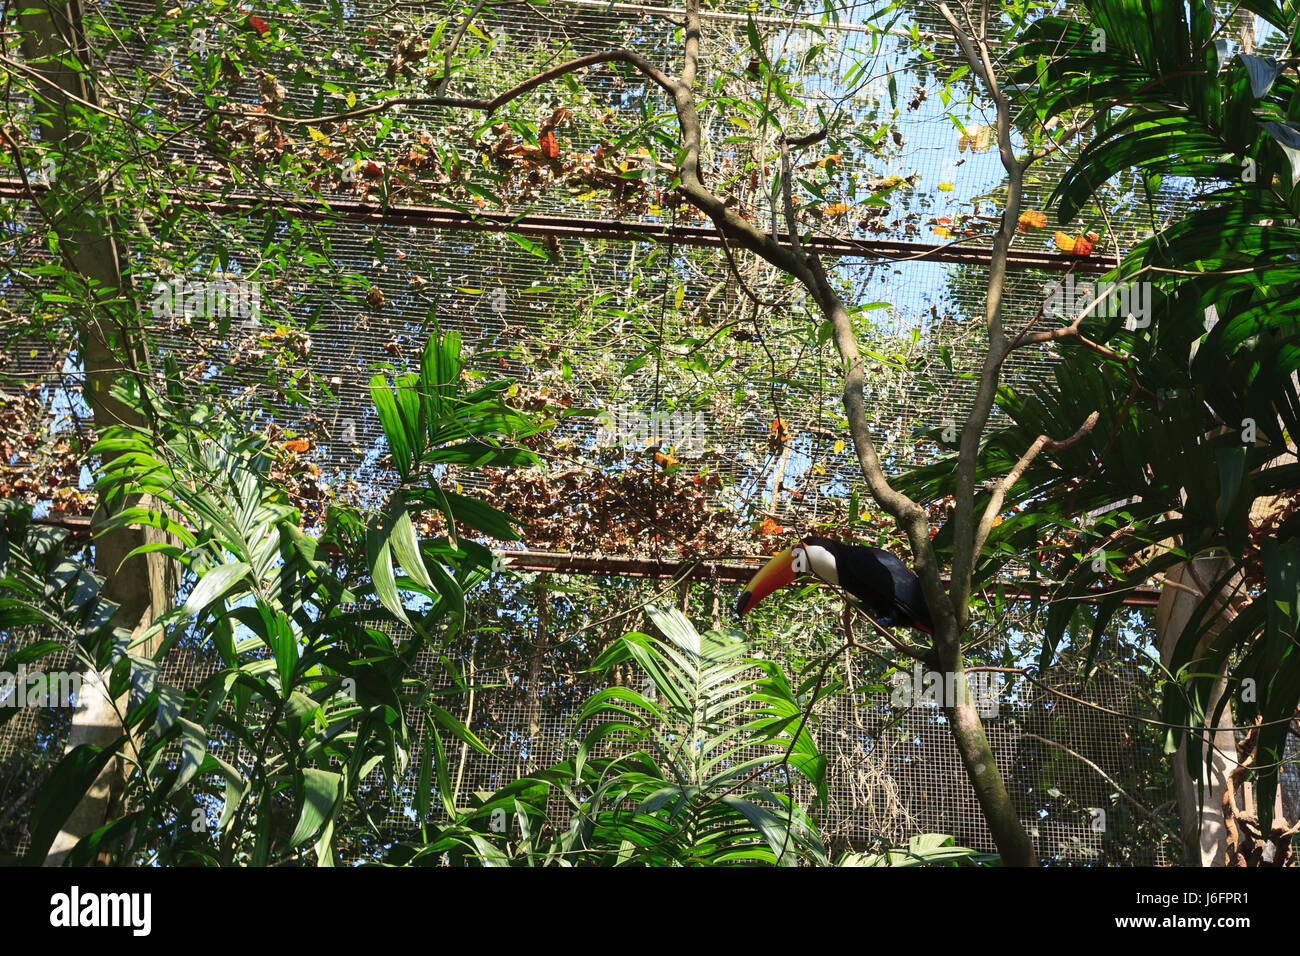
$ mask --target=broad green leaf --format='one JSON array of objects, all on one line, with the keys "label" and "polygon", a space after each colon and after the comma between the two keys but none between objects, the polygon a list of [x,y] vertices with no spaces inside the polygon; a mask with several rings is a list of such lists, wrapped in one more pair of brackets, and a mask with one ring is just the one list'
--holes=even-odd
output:
[{"label": "broad green leaf", "polygon": [[304,768],[303,773],[303,802],[297,824],[289,840],[289,846],[297,846],[316,835],[333,812],[336,802],[342,799],[342,774],[310,768]]},{"label": "broad green leaf", "polygon": [[118,741],[104,749],[87,744],[78,745],[61,759],[48,776],[33,800],[33,811],[31,817],[31,837],[25,861],[25,865],[38,866],[42,864],[57,834],[103,768],[115,755]]},{"label": "broad green leaf", "polygon": [[234,563],[220,565],[211,569],[204,574],[181,608],[181,618],[193,617],[210,604],[222,598],[235,587],[236,583],[251,571],[251,565],[243,561]]}]

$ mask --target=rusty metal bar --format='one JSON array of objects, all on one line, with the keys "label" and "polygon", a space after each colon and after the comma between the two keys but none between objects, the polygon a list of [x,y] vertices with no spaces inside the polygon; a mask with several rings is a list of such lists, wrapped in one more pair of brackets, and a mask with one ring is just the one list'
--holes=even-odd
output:
[{"label": "rusty metal bar", "polygon": [[[670,560],[592,554],[528,551],[500,551],[510,570],[528,573],[561,573],[588,576],[609,576],[659,579],[681,577],[685,580],[740,584],[748,581],[766,561],[765,557],[724,559]],[[88,518],[77,516],[35,519],[35,523],[63,528],[78,538],[90,537],[90,522]],[[1155,607],[1161,598],[1159,589],[1139,589],[1132,590],[1121,602],[1128,607]],[[1039,588],[1026,582],[1007,582],[1003,584],[1005,599],[1013,601],[1031,600]],[[1083,599],[1092,604],[1106,595],[1099,591]]]},{"label": "rusty metal bar", "polygon": [[[614,219],[462,211],[438,206],[390,206],[386,211],[373,204],[351,201],[269,201],[260,197],[234,195],[218,203],[177,195],[175,200],[217,215],[248,215],[272,209],[290,211],[304,219],[327,220],[339,218],[355,222],[457,231],[508,232],[537,237],[604,239],[616,241],[650,241],[680,245],[722,248],[722,238],[715,227],[628,222]],[[907,260],[976,265],[988,265],[990,250],[968,246],[886,240],[850,239],[822,235],[804,240],[804,247],[829,256],[900,261]],[[1064,272],[1103,273],[1112,268],[1102,261],[1039,251],[1020,251],[1009,254],[1008,268]],[[788,233],[777,236],[788,244]]]},{"label": "rusty metal bar", "polygon": [[[232,194],[224,200],[210,200],[191,194],[170,190],[165,193],[172,201],[213,215],[248,216],[272,211],[289,213],[310,221],[344,220],[355,223],[413,227],[448,231],[507,232],[544,238],[581,238],[620,241],[650,241],[700,247],[722,248],[722,239],[715,227],[628,222],[614,219],[480,212],[428,206],[389,206],[386,210],[377,204],[337,199],[269,199],[248,194]],[[867,239],[849,239],[823,235],[804,240],[804,246],[828,256],[899,261],[925,261],[949,264],[987,265],[991,256],[988,249],[959,245]],[[1104,273],[1113,268],[1103,261],[1042,251],[1023,251],[1009,253],[1008,268],[1017,270],[1034,269],[1051,272]],[[28,194],[20,181],[0,178],[0,198],[26,199]],[[33,192],[42,193],[46,187],[33,185]],[[777,236],[788,243],[789,233]]]},{"label": "rusty metal bar", "polygon": [[[655,6],[638,3],[611,2],[611,0],[563,0],[571,5],[606,12],[628,13],[633,15],[644,14],[653,14],[684,21],[687,12],[683,9],[666,6]],[[829,32],[858,32],[867,34],[878,32],[878,28],[862,24],[825,22],[809,19],[784,18],[750,13],[749,17],[757,24],[776,26],[787,30],[799,27],[808,27]],[[700,19],[706,21],[712,20],[745,24],[746,16],[734,13],[700,10]]]},{"label": "rusty metal bar", "polygon": [[[527,572],[569,573],[579,575],[607,575],[623,577],[667,578],[682,576],[686,580],[746,583],[761,567],[767,558],[682,561],[612,556],[530,551],[515,552],[503,551],[502,556],[512,570]],[[1137,607],[1156,607],[1161,593],[1158,589],[1136,589],[1123,599],[1123,605]],[[1008,582],[1003,585],[1006,600],[1031,600],[1038,589],[1033,584]],[[1084,599],[1090,604],[1100,600],[1104,595],[1101,591]],[[945,576],[942,580],[946,586],[949,579]]]}]

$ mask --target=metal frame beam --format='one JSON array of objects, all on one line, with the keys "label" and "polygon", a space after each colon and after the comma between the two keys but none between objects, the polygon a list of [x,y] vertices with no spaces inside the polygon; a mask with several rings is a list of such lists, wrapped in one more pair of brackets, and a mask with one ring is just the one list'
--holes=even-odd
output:
[{"label": "metal frame beam", "polygon": [[[649,241],[687,246],[722,248],[722,237],[713,225],[689,226],[584,217],[476,212],[436,206],[396,205],[385,208],[377,204],[343,199],[269,199],[263,196],[235,193],[220,201],[181,191],[165,191],[171,201],[211,215],[246,216],[282,211],[310,221],[337,221],[455,231],[511,233],[544,238],[604,239],[614,241]],[[804,247],[832,257],[870,259],[888,262],[921,261],[982,266],[989,264],[990,250],[950,243],[925,243],[815,235],[802,241]],[[1008,269],[1099,274],[1114,268],[1102,260],[1065,255],[1051,252],[1023,250],[1010,253]],[[25,199],[32,195],[18,179],[0,179],[0,198]],[[33,185],[30,192],[41,195],[46,187]],[[789,233],[782,233],[777,238],[788,243]]]},{"label": "metal frame beam", "polygon": [[[510,570],[527,573],[559,573],[586,576],[607,576],[662,579],[679,577],[685,580],[740,584],[748,581],[766,561],[766,557],[683,560],[673,560],[593,554],[582,554],[526,550],[522,551],[499,551]],[[90,538],[90,519],[82,516],[63,516],[55,518],[34,519],[34,523],[61,528],[80,540]],[[1005,599],[1015,601],[1032,600],[1040,588],[1030,582],[1013,578],[1002,583]],[[1159,603],[1160,589],[1135,588],[1123,597],[1124,606],[1153,608]],[[1111,593],[1099,589],[1082,600],[1094,604]]]}]

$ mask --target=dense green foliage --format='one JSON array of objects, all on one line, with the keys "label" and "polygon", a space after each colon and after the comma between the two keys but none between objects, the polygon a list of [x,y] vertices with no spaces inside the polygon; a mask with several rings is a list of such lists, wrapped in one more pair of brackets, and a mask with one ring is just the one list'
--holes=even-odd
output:
[{"label": "dense green foliage", "polygon": [[[982,481],[1007,473],[1040,434],[1058,438],[1072,434],[1094,410],[1101,420],[1084,442],[1032,463],[1006,502],[1016,508],[991,534],[981,574],[989,581],[1010,562],[1023,562],[1056,582],[1040,661],[1050,664],[1070,620],[1086,613],[1076,598],[1103,584],[1108,595],[1092,618],[1086,651],[1092,658],[1125,593],[1183,561],[1206,556],[1231,556],[1220,580],[1212,582],[1168,663],[1162,718],[1177,728],[1204,722],[1219,674],[1230,673],[1234,692],[1219,700],[1219,710],[1233,704],[1237,724],[1260,723],[1258,772],[1261,825],[1268,829],[1289,726],[1300,700],[1300,578],[1300,516],[1294,505],[1300,474],[1294,437],[1300,432],[1300,264],[1300,84],[1279,62],[1294,41],[1300,6],[1262,2],[1244,4],[1283,34],[1266,41],[1277,57],[1260,52],[1220,57],[1223,26],[1202,4],[1090,0],[1087,22],[1050,16],[1028,26],[1019,53],[1028,64],[1017,78],[1029,103],[1024,124],[1040,124],[1068,110],[1096,111],[1095,132],[1051,198],[1063,222],[1071,219],[1095,190],[1124,173],[1140,169],[1152,191],[1166,178],[1199,183],[1195,209],[1134,248],[1102,282],[1151,286],[1150,321],[1127,317],[1111,303],[1090,310],[1080,328],[1097,349],[1066,344],[1052,382],[1032,390],[1006,388],[998,401],[1014,424],[989,438],[980,469]],[[1231,621],[1203,657],[1196,650],[1226,587],[1233,606]],[[1201,734],[1170,731],[1170,747],[1186,738],[1188,766],[1196,777],[1213,754]],[[945,462],[918,472],[915,481],[943,481]],[[1064,548],[1040,551],[1044,537],[1069,537]]]},{"label": "dense green foliage", "polygon": [[[741,862],[828,863],[815,826],[790,785],[799,777],[817,787],[813,806],[825,799],[825,765],[807,728],[807,710],[834,688],[817,681],[795,691],[775,663],[751,656],[743,633],[731,630],[698,632],[679,611],[646,608],[660,637],[639,633],[626,634],[595,661],[591,669],[602,674],[621,661],[636,660],[650,681],[646,693],[616,684],[593,695],[573,719],[577,751],[574,759],[520,779],[482,800],[473,812],[461,815],[449,806],[452,823],[410,857],[420,864],[473,851],[490,864],[707,865]],[[493,847],[481,831],[511,834],[504,849]],[[552,798],[564,812],[555,819]]]},{"label": "dense green foliage", "polygon": [[[181,578],[164,614],[136,633],[110,627],[115,607],[98,596],[107,569],[7,504],[0,536],[0,635],[47,634],[4,660],[0,671],[75,647],[82,667],[105,674],[125,732],[111,747],[79,746],[49,769],[34,801],[26,863],[39,864],[80,795],[111,760],[127,765],[118,814],[79,845],[71,861],[211,865],[365,861],[420,865],[974,864],[988,861],[936,833],[840,856],[818,830],[831,758],[818,750],[813,707],[838,695],[877,693],[900,667],[879,655],[854,675],[835,613],[754,625],[768,640],[821,635],[816,656],[786,670],[760,654],[747,635],[644,602],[646,621],[549,649],[599,689],[554,686],[554,701],[573,708],[573,755],[465,799],[458,781],[468,753],[492,755],[499,715],[474,714],[475,666],[547,653],[544,636],[514,639],[518,614],[484,590],[521,588],[482,541],[513,542],[535,510],[486,500],[456,483],[479,468],[515,478],[578,449],[607,486],[645,471],[644,495],[613,516],[617,543],[725,546],[706,498],[739,453],[714,443],[694,460],[670,443],[605,455],[570,427],[585,391],[653,393],[656,407],[694,406],[757,427],[767,458],[733,470],[754,486],[726,488],[751,552],[789,534],[772,516],[786,491],[800,523],[901,542],[846,471],[837,363],[822,354],[834,331],[770,262],[672,246],[614,264],[620,289],[589,297],[581,267],[565,272],[561,243],[500,235],[512,254],[548,273],[527,291],[552,303],[535,344],[516,344],[499,309],[500,345],[469,354],[436,316],[478,309],[490,289],[462,268],[486,243],[465,242],[385,299],[380,277],[408,253],[371,236],[367,266],[342,261],[308,208],[317,199],[518,211],[557,193],[602,212],[693,224],[704,216],[681,198],[681,129],[655,88],[621,62],[596,75],[555,77],[545,99],[522,96],[488,110],[473,104],[581,51],[532,22],[513,36],[479,30],[467,9],[460,29],[404,9],[390,35],[355,27],[343,6],[285,4],[261,19],[221,3],[162,14],[146,67],[105,75],[100,104],[33,85],[5,146],[47,230],[10,207],[10,233],[34,241],[5,276],[35,317],[8,337],[42,338],[75,368],[103,327],[120,353],[86,392],[112,378],[111,400],[132,416],[69,452],[91,472],[106,532],[144,524],[167,536],[135,552],[167,558]],[[1250,510],[1297,487],[1298,370],[1300,85],[1284,68],[1300,8],[1257,0],[1244,4],[1284,33],[1277,54],[1220,57],[1212,15],[1169,0],[1089,0],[1084,11],[1026,2],[1005,4],[999,29],[1015,42],[1016,148],[1062,150],[1087,129],[1092,137],[1059,183],[1029,182],[1066,223],[1106,207],[1104,191],[1198,183],[1197,208],[1131,251],[1113,278],[1153,284],[1151,325],[1127,328],[1122,316],[1088,318],[1047,385],[1004,384],[997,402],[1010,423],[984,442],[977,480],[1005,476],[1039,435],[1068,436],[1094,411],[1101,419],[1085,441],[1030,463],[976,562],[978,586],[1019,563],[1052,588],[1040,661],[1089,671],[1108,635],[1126,641],[1111,657],[1142,676],[1137,639],[1115,626],[1122,593],[1190,556],[1229,553],[1248,597],[1207,662],[1192,654],[1209,602],[1177,649],[1162,715],[1174,728],[1198,724],[1220,667],[1260,689],[1236,708],[1242,723],[1259,719],[1263,816],[1300,691],[1297,521],[1290,515],[1262,533]],[[913,189],[920,177],[872,177],[871,162],[899,155],[902,102],[889,58],[880,96],[864,96],[877,49],[847,69],[820,27],[788,53],[751,14],[728,27],[729,51],[700,87],[704,123],[728,130],[706,148],[710,185],[749,223],[915,235],[925,223],[978,240],[983,196],[940,225],[938,195]],[[303,439],[266,420],[335,400],[344,386],[318,359],[329,334],[321,288],[391,334],[392,364],[367,369],[369,409],[352,441],[366,455],[355,499],[320,498],[309,518],[279,467]],[[230,315],[140,322],[152,284],[217,270],[264,284],[268,311],[241,329]],[[929,364],[919,332],[865,344],[875,400],[907,393],[917,379],[970,368],[946,341]],[[974,598],[959,665],[1023,666],[1000,590]],[[944,66],[915,25],[896,30],[909,4],[882,4],[873,46],[904,39],[920,51],[945,107],[980,96],[968,67]],[[952,460],[943,459],[902,479],[936,525],[951,512]],[[899,419],[872,422],[890,475],[929,447]],[[77,258],[100,232],[119,242],[122,288],[105,290]],[[196,686],[171,686],[160,677],[165,656],[182,649],[216,657],[220,667]],[[456,100],[432,134],[399,100]],[[789,404],[812,405],[816,431],[782,438]],[[792,176],[777,174],[789,136],[816,135]],[[1083,636],[1078,598],[1104,581],[1113,585]],[[398,838],[379,816],[401,806],[412,778],[411,825]],[[53,143],[32,128],[69,115],[78,141]],[[111,17],[84,25],[91,48],[116,49]],[[853,302],[849,326],[866,336],[882,303]],[[662,331],[668,303],[695,319],[673,342]],[[949,279],[968,307],[985,278],[973,271]],[[693,503],[690,527],[665,505],[669,488]],[[990,147],[952,115],[970,159]],[[233,373],[263,388],[255,399],[228,395]],[[182,138],[203,158],[191,166],[166,154]],[[559,344],[574,329],[588,353],[583,366]],[[497,613],[496,622],[470,633],[475,601]],[[605,352],[614,330],[631,342],[624,362]],[[235,229],[207,208],[245,204]],[[844,80],[846,104],[826,105],[829,79]],[[933,537],[939,556],[951,558],[951,523]],[[312,201],[262,204],[271,193]],[[40,192],[25,177],[49,169]]]}]

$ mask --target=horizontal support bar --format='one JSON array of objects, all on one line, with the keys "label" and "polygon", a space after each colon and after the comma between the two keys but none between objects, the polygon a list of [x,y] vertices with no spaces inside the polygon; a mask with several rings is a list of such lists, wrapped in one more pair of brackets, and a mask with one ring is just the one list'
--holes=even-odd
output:
[{"label": "horizontal support bar", "polygon": [[[248,215],[272,209],[290,211],[302,218],[317,220],[342,219],[346,221],[455,231],[508,232],[537,237],[604,239],[616,241],[650,241],[700,247],[723,247],[722,238],[716,227],[645,223],[596,218],[464,211],[440,207],[391,206],[385,211],[375,204],[352,201],[270,201],[260,197],[234,195],[218,203],[180,195],[172,196],[177,201],[216,215]],[[888,261],[926,261],[987,266],[991,257],[988,249],[958,245],[844,238],[816,234],[803,242],[804,248],[835,257],[878,259]],[[1105,273],[1112,267],[1101,261],[1040,251],[1013,251],[1008,258],[1008,268],[1015,270],[1034,269],[1057,272]],[[777,237],[788,243],[789,233]]]},{"label": "horizontal support bar", "polygon": [[[766,557],[722,559],[667,560],[620,556],[533,551],[506,551],[499,552],[512,571],[528,573],[560,573],[591,576],[602,575],[643,578],[668,578],[681,577],[685,580],[740,584],[748,581],[765,563]],[[34,519],[34,523],[63,528],[77,538],[90,537],[90,519],[79,516]],[[1128,607],[1154,607],[1159,603],[1161,590],[1140,588],[1133,590],[1121,600]],[[1005,599],[1013,601],[1032,600],[1039,588],[1027,582],[1003,582]],[[1100,590],[1081,599],[1093,604],[1109,594]]]},{"label": "horizontal support bar", "polygon": [[[463,211],[449,208],[424,206],[389,206],[386,210],[376,204],[347,200],[269,199],[249,194],[232,194],[224,200],[212,200],[179,191],[165,192],[175,202],[215,216],[247,216],[276,211],[313,221],[341,220],[358,223],[424,228],[434,230],[513,233],[544,238],[579,238],[618,241],[649,241],[687,246],[722,248],[722,237],[715,227],[629,222],[615,219]],[[803,247],[828,256],[889,261],[917,261],[988,266],[990,250],[970,246],[814,235],[803,242]],[[1008,269],[1101,274],[1113,268],[1104,261],[1040,251],[1012,251],[1008,257]],[[0,178],[0,198],[24,198],[28,195],[20,181]],[[32,186],[34,193],[43,194],[45,186]],[[777,237],[788,243],[788,233]]]},{"label": "horizontal support bar", "polygon": [[[511,570],[538,573],[564,573],[580,575],[607,575],[625,577],[670,578],[679,576],[686,580],[746,583],[767,562],[765,557],[751,559],[680,561],[611,556],[529,551],[501,551],[501,555]],[[1123,605],[1135,607],[1155,607],[1159,602],[1161,591],[1157,589],[1135,589],[1122,600]],[[1004,595],[1007,600],[1020,601],[1031,600],[1039,588],[1026,582],[1004,583]],[[1094,603],[1110,593],[1099,591],[1082,599],[1088,603]],[[950,580],[945,575],[942,579],[946,587]]]}]

